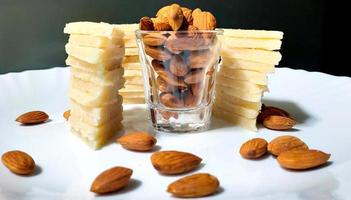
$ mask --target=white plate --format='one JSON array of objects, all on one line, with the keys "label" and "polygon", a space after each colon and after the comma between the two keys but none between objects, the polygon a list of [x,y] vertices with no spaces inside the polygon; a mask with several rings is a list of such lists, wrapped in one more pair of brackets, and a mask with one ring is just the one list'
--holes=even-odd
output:
[{"label": "white plate", "polygon": [[[173,134],[157,134],[158,144],[162,150],[179,150],[191,152],[203,158],[203,165],[195,172],[208,172],[218,177],[221,183],[221,189],[217,194],[207,198],[214,199],[343,199],[350,199],[351,177],[351,134],[350,130],[351,116],[351,78],[336,77],[320,73],[311,73],[306,71],[283,68],[277,70],[276,74],[270,76],[270,92],[264,99],[267,104],[281,107],[292,113],[300,123],[296,127],[297,131],[285,132],[272,131],[261,128],[257,134],[234,126],[214,118],[211,130],[202,133],[177,135]],[[0,163],[0,200],[27,199],[92,199],[97,197],[89,191],[92,180],[102,171],[116,165],[131,167],[134,171],[131,184],[122,191],[99,198],[100,199],[167,199],[172,197],[166,191],[167,185],[181,176],[163,176],[155,171],[150,162],[150,153],[139,153],[128,151],[113,143],[99,151],[93,151],[70,133],[62,114],[67,108],[67,96],[68,68],[54,68],[49,70],[31,71],[20,73],[12,73],[0,76],[0,153],[16,149],[25,151],[32,155],[39,167],[35,175],[28,177],[16,176]],[[271,155],[259,161],[244,160],[238,153],[240,145],[245,141],[254,137],[262,137],[268,140],[283,134],[296,135],[306,142],[309,146],[332,154],[330,165],[316,169],[302,172],[289,171],[280,167]],[[143,106],[126,106],[124,114],[126,129],[131,130],[147,130],[146,112]],[[18,115],[30,110],[44,110],[50,115],[50,122],[35,126],[21,126],[14,121]]]}]

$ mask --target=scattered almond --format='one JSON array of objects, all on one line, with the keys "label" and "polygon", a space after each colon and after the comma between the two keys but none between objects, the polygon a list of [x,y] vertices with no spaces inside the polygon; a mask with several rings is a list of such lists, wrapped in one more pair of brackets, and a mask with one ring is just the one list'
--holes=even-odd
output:
[{"label": "scattered almond", "polygon": [[301,170],[313,168],[320,166],[326,163],[329,159],[331,155],[318,150],[299,149],[301,150],[296,150],[286,151],[280,154],[277,158],[278,163],[283,167],[289,169],[297,170]]},{"label": "scattered almond", "polygon": [[157,142],[156,138],[151,135],[151,134],[144,132],[135,132],[133,133],[129,133],[119,138],[117,141],[119,143],[126,149],[138,151],[148,151],[152,149],[156,143]]},{"label": "scattered almond", "polygon": [[117,191],[125,187],[128,183],[133,172],[131,169],[123,167],[113,167],[103,172],[96,177],[91,186],[90,191],[91,191],[98,194],[103,194]]},{"label": "scattered almond", "polygon": [[42,123],[48,120],[49,118],[49,117],[45,112],[41,111],[32,111],[23,114],[18,117],[17,117],[16,121],[26,125],[29,124],[37,124]]},{"label": "scattered almond", "polygon": [[177,197],[190,198],[207,196],[215,193],[219,187],[220,183],[216,177],[210,174],[206,173],[199,173],[197,174],[189,175],[174,182],[169,185],[167,191]]},{"label": "scattered almond", "polygon": [[15,150],[16,151],[11,151],[7,152],[2,155],[2,161],[5,166],[11,171],[14,173],[22,175],[27,175],[33,173],[35,170],[35,162],[31,156],[26,153],[21,151]]},{"label": "scattered almond", "polygon": [[161,173],[166,174],[179,174],[191,171],[198,167],[198,166],[201,162],[203,160],[197,156],[190,153],[177,151],[162,151],[158,152],[152,153],[151,160],[153,167]]},{"label": "scattered almond", "polygon": [[70,115],[70,110],[68,110],[63,113],[63,117],[67,120],[69,119]]},{"label": "scattered almond", "polygon": [[249,140],[243,144],[242,145],[240,149],[240,153],[244,158],[251,159],[255,159],[260,157],[267,153],[267,146],[268,144],[266,140],[261,138],[255,138],[250,140]]},{"label": "scattered almond", "polygon": [[271,115],[271,116],[266,117],[263,122],[263,124],[266,128],[274,130],[287,130],[292,128],[296,123],[296,121],[288,117],[280,116]]},{"label": "scattered almond", "polygon": [[269,116],[275,115],[278,116],[282,116],[291,118],[290,114],[286,111],[282,109],[276,107],[270,106],[265,106],[263,103],[261,111],[257,118],[258,123],[263,123],[264,119]]},{"label": "scattered almond", "polygon": [[303,149],[307,150],[308,148],[308,147],[303,141],[296,137],[288,135],[283,135],[285,136],[281,136],[277,137],[270,142],[269,141],[268,147],[268,151],[272,154],[276,156],[280,155],[283,152],[293,150],[299,150]]}]

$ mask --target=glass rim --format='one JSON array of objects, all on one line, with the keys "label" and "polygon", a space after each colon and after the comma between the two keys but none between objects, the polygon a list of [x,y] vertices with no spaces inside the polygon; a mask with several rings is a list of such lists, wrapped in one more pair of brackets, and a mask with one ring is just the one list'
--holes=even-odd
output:
[{"label": "glass rim", "polygon": [[139,30],[135,30],[135,34],[138,36],[142,35],[140,34],[157,33],[165,34],[170,33],[168,34],[175,33],[190,33],[188,32],[195,33],[214,33],[218,35],[222,35],[224,31],[223,29],[207,30],[200,30],[190,31],[186,30],[174,31],[163,31],[147,30],[143,30],[137,29]]}]

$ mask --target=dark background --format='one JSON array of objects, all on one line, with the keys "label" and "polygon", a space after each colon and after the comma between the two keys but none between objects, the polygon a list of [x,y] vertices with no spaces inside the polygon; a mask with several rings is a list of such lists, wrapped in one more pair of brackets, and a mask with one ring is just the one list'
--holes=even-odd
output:
[{"label": "dark background", "polygon": [[217,0],[201,1],[197,0],[187,1],[144,0],[0,0],[0,74],[10,72],[31,69],[39,69],[57,66],[63,66],[66,55],[64,51],[64,45],[67,41],[67,36],[62,33],[65,23],[73,21],[102,21],[112,23],[135,23],[143,16],[153,16],[160,7],[175,2],[193,9],[199,7],[203,10],[211,11],[217,17],[218,27],[231,28],[277,30],[284,31],[284,36],[282,49],[283,59],[279,66],[283,67],[300,68],[312,71],[320,71],[332,74],[351,76],[350,70],[341,63],[341,46],[345,40],[341,39],[343,30],[338,24],[340,20],[349,25],[347,18],[341,18],[343,6],[337,1],[317,0]]}]

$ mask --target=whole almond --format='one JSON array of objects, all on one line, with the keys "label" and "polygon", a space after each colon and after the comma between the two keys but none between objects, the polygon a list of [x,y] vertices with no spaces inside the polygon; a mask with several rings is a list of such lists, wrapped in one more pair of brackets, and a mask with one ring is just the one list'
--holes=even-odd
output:
[{"label": "whole almond", "polygon": [[211,58],[211,51],[209,50],[201,50],[197,51],[191,51],[187,59],[187,64],[190,68],[194,69],[201,68],[207,68],[210,62]]},{"label": "whole almond", "polygon": [[91,191],[98,194],[103,194],[112,192],[117,191],[125,187],[128,183],[133,172],[131,169],[123,167],[113,167],[103,172],[96,177],[91,186],[90,191]]},{"label": "whole almond", "polygon": [[268,144],[266,140],[261,138],[255,138],[247,141],[243,144],[242,145],[240,149],[240,153],[244,158],[251,159],[255,159],[260,157],[267,153],[267,146]]},{"label": "whole almond", "polygon": [[292,128],[296,123],[296,121],[295,120],[288,117],[280,116],[271,115],[271,116],[266,117],[263,122],[263,124],[266,128],[274,130],[287,130]]},{"label": "whole almond", "polygon": [[26,153],[22,151],[14,150],[16,151],[11,151],[7,152],[2,155],[2,162],[8,169],[14,173],[22,175],[27,175],[33,173],[35,170],[35,162],[31,156]]},{"label": "whole almond", "polygon": [[172,28],[169,23],[167,18],[165,17],[159,17],[155,18],[152,18],[153,26],[154,24],[154,29],[157,31],[171,31],[172,29]]},{"label": "whole almond", "polygon": [[269,141],[268,147],[268,151],[272,154],[276,156],[280,155],[283,152],[292,150],[309,149],[308,147],[303,141],[296,137],[288,135],[283,135],[285,136],[281,136],[277,137],[270,142]]},{"label": "whole almond", "polygon": [[123,148],[136,151],[148,151],[152,149],[156,143],[157,142],[156,138],[151,135],[151,134],[144,132],[132,132],[134,133],[129,133],[119,138],[117,141],[119,143],[123,146]]},{"label": "whole almond", "polygon": [[174,4],[170,5],[167,18],[169,23],[172,28],[172,30],[177,31],[181,26],[183,22],[183,17],[184,19],[183,13],[181,7],[177,4]]},{"label": "whole almond", "polygon": [[158,33],[152,33],[148,34],[144,36],[143,37],[143,41],[145,45],[156,46],[160,46],[164,44],[167,38],[162,34]]},{"label": "whole almond", "polygon": [[166,174],[179,174],[191,171],[198,167],[202,160],[202,159],[197,156],[190,153],[177,151],[162,151],[158,152],[152,153],[151,160],[153,167],[161,173]]},{"label": "whole almond", "polygon": [[169,185],[167,191],[177,197],[188,198],[201,197],[210,195],[215,193],[219,187],[220,183],[216,177],[210,174],[206,173],[198,173],[196,174],[190,175],[177,180]]},{"label": "whole almond", "polygon": [[140,30],[154,30],[154,28],[153,21],[148,17],[142,17],[140,20],[139,26]]},{"label": "whole almond", "polygon": [[189,72],[189,74],[185,76],[184,81],[185,83],[190,84],[195,84],[200,82],[203,81],[204,77],[204,70],[200,70],[202,69],[198,70],[197,70]]},{"label": "whole almond", "polygon": [[170,10],[170,7],[172,6],[167,5],[169,6],[165,6],[159,9],[156,14],[156,17],[167,17]]},{"label": "whole almond", "polygon": [[259,114],[257,118],[258,123],[263,123],[264,119],[269,116],[275,115],[278,116],[282,116],[291,118],[290,114],[286,111],[280,108],[275,107],[271,106],[262,106],[261,112]]},{"label": "whole almond", "polygon": [[160,101],[164,106],[172,108],[180,108],[184,106],[183,102],[177,97],[172,94],[173,93],[169,93],[163,92],[165,93],[161,93],[159,97],[160,97]]},{"label": "whole almond", "polygon": [[169,84],[160,76],[158,76],[156,80],[157,85],[157,89],[158,87],[159,91],[164,92],[171,92],[175,91],[177,87],[173,86]]},{"label": "whole almond", "polygon": [[157,60],[162,61],[166,61],[170,59],[171,59],[171,54],[165,49],[161,47],[159,47],[147,46],[146,44],[145,49],[145,53],[151,57]]},{"label": "whole almond", "polygon": [[171,34],[167,39],[167,40],[164,45],[170,52],[177,54],[185,50],[193,51],[203,49],[208,49],[209,47],[204,38],[195,34],[193,37],[188,35],[188,33],[179,33],[177,34]]},{"label": "whole almond", "polygon": [[192,10],[190,9],[185,7],[181,7],[184,18],[183,21],[183,25],[185,21],[187,24],[188,25],[192,25],[193,21],[192,14]]},{"label": "whole almond", "polygon": [[70,115],[70,110],[68,110],[63,113],[63,117],[67,120],[69,119]]},{"label": "whole almond", "polygon": [[168,84],[174,86],[185,88],[187,88],[187,86],[184,81],[181,77],[178,77],[168,72],[166,73],[159,73],[159,76],[163,78],[162,79],[166,81],[167,83]]},{"label": "whole almond", "polygon": [[311,150],[305,149],[303,150],[299,149],[301,150],[296,150],[286,151],[280,154],[277,158],[278,163],[283,167],[289,169],[297,170],[301,170],[313,168],[320,166],[326,163],[329,159],[331,155],[318,150]]},{"label": "whole almond", "polygon": [[207,12],[202,11],[198,8],[192,12],[193,24],[196,27],[200,30],[213,30],[215,29],[217,24],[216,23],[216,18],[211,14],[213,13]]},{"label": "whole almond", "polygon": [[18,117],[17,117],[16,121],[21,123],[24,124],[37,124],[42,123],[48,120],[49,118],[49,117],[45,112],[41,111],[32,111],[23,114]]},{"label": "whole almond", "polygon": [[169,68],[172,73],[177,76],[185,76],[188,72],[189,71],[188,67],[182,57],[183,56],[177,55],[173,55],[170,61],[170,68]]}]

